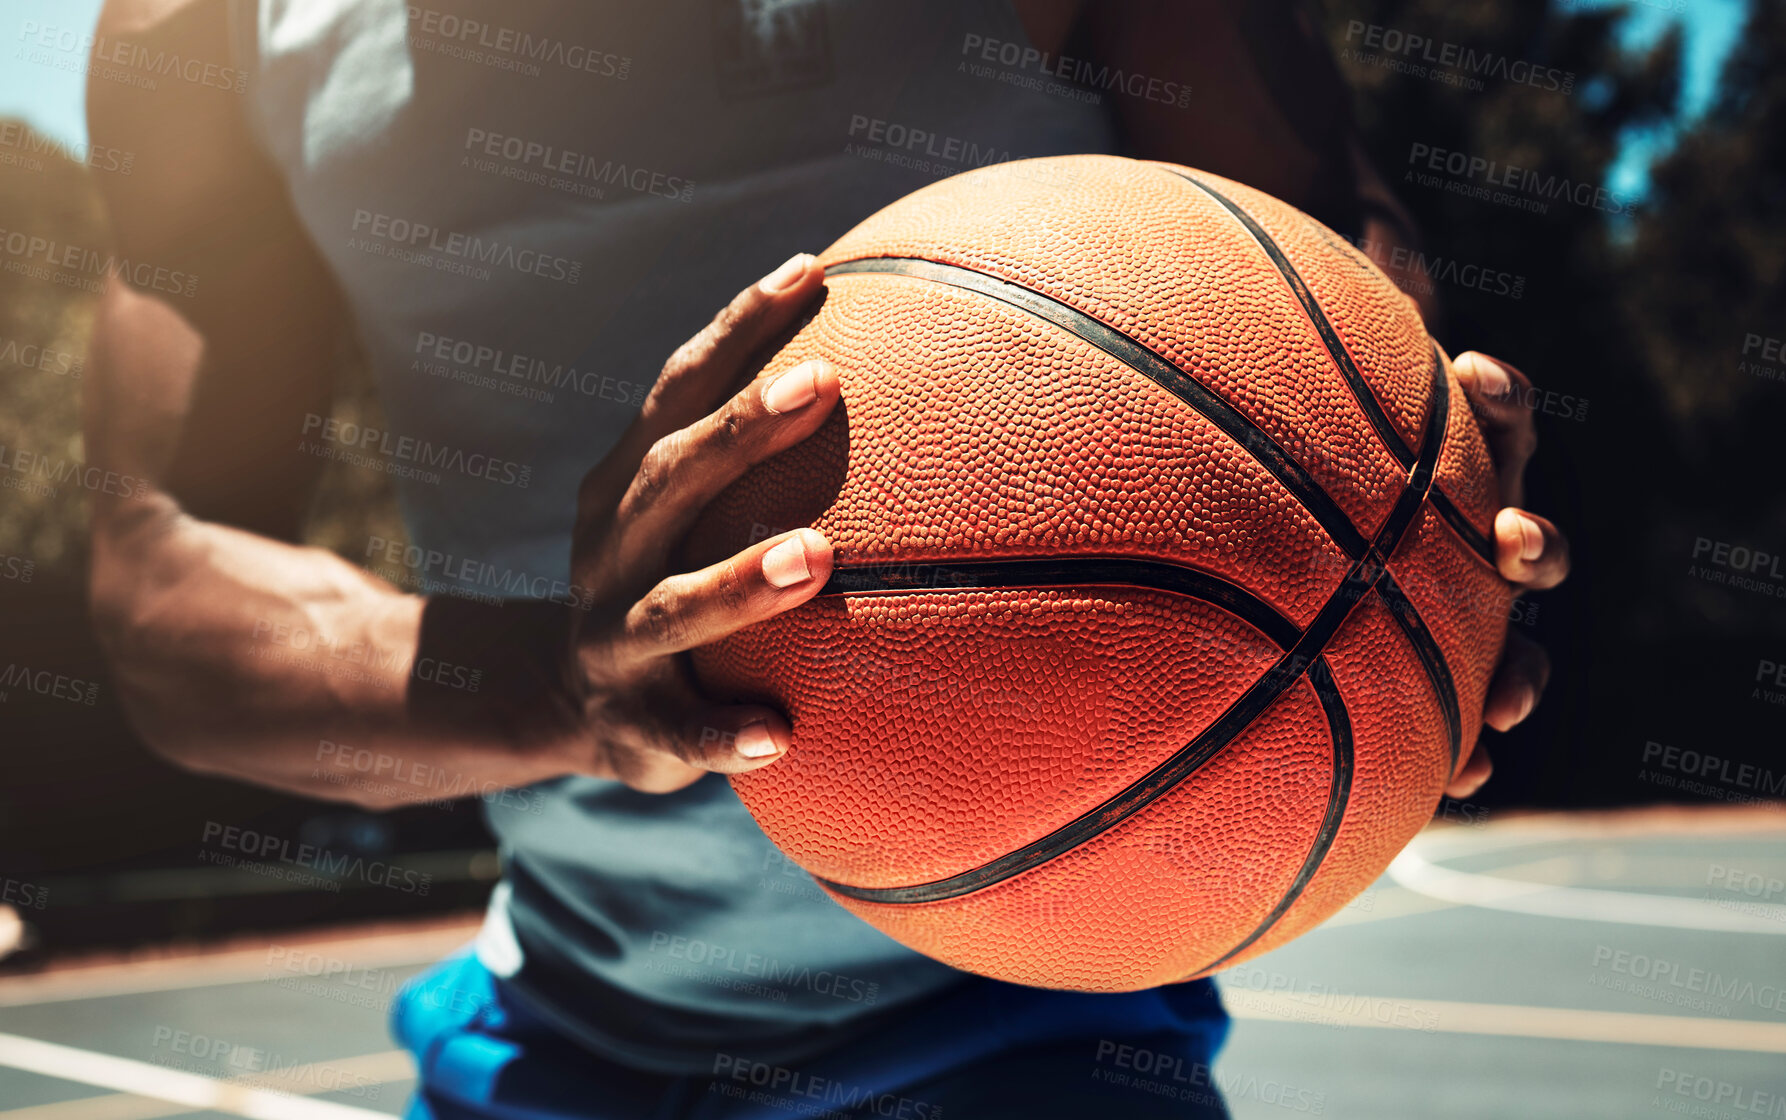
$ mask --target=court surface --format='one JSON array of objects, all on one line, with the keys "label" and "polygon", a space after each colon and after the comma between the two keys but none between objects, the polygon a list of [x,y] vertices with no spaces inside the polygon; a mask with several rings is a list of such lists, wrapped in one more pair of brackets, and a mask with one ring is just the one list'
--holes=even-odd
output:
[{"label": "court surface", "polygon": [[[1221,982],[1236,1028],[1212,1075],[1237,1117],[1693,1117],[1786,1117],[1786,809],[1753,807],[1500,817],[1468,809],[1426,831],[1380,882],[1324,926],[1281,950],[1225,973]],[[237,1117],[255,1120],[372,1120],[401,1111],[412,1081],[411,1066],[386,1035],[385,1013],[400,982],[471,936],[470,919],[265,939],[185,957],[83,966],[0,980],[0,1120],[146,1120],[171,1117]],[[1209,1072],[1156,1067],[1147,1054],[1087,1055],[1087,1074],[1120,1086],[1109,1115],[1120,1116],[1122,1093],[1202,1094]]]}]

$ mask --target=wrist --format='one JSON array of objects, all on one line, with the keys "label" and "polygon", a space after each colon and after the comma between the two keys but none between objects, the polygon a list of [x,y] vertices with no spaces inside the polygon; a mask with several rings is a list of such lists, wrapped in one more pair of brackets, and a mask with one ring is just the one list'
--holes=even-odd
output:
[{"label": "wrist", "polygon": [[536,781],[590,770],[595,749],[585,723],[581,680],[573,654],[574,606],[539,600],[519,599],[488,603],[447,596],[432,596],[424,607],[409,695],[410,716],[419,724],[439,727],[443,734],[458,737],[473,728],[511,755],[515,767]]}]

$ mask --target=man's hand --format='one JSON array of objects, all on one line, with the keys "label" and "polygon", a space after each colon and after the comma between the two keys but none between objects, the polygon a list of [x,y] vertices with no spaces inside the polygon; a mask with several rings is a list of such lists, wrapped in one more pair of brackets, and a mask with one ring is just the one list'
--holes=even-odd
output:
[{"label": "man's hand", "polygon": [[792,733],[783,715],[766,706],[713,706],[698,695],[681,664],[681,653],[798,606],[818,593],[831,572],[831,545],[820,532],[803,528],[759,542],[725,561],[689,574],[666,571],[668,553],[710,501],[752,466],[816,432],[839,399],[836,373],[819,361],[737,387],[753,355],[794,321],[822,285],[822,269],[803,253],[745,291],[670,359],[634,425],[581,485],[572,559],[573,583],[593,592],[594,611],[574,612],[571,655],[589,732],[586,773],[618,779],[642,791],[667,792],[689,785],[708,771],[734,773],[769,765],[786,751]]},{"label": "man's hand", "polygon": [[[1549,520],[1518,507],[1523,500],[1523,472],[1535,450],[1537,440],[1532,410],[1521,403],[1532,382],[1514,367],[1473,351],[1460,354],[1452,365],[1465,390],[1496,467],[1504,507],[1496,515],[1493,530],[1497,566],[1502,576],[1515,585],[1517,594],[1554,587],[1567,577],[1570,565],[1568,540]],[[1541,696],[1550,676],[1550,660],[1541,646],[1510,628],[1502,656],[1485,698],[1484,723],[1498,731],[1507,731],[1526,718]],[[1479,737],[1469,760],[1444,792],[1451,797],[1464,798],[1478,790],[1492,773],[1492,762],[1485,742]]]}]

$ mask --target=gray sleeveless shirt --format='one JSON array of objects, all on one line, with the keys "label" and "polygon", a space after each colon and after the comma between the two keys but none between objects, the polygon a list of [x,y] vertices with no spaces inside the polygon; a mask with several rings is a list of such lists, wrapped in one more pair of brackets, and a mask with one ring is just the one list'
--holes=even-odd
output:
[{"label": "gray sleeveless shirt", "polygon": [[[408,573],[426,585],[483,594],[569,597],[569,540],[577,483],[631,420],[665,358],[735,293],[797,250],[817,251],[876,209],[937,178],[996,160],[1114,148],[1101,95],[1052,77],[1007,3],[996,0],[421,0],[237,0],[236,62],[254,75],[247,112],[260,145],[283,173],[300,219],[341,284],[376,376],[389,433],[311,432],[393,474],[414,551]],[[487,799],[506,870],[478,945],[480,957],[583,1043],[645,1068],[707,1070],[717,1047],[783,1061],[961,975],[902,947],[834,905],[765,839],[723,778],[710,777],[675,795],[642,795],[610,781],[569,778]]]}]

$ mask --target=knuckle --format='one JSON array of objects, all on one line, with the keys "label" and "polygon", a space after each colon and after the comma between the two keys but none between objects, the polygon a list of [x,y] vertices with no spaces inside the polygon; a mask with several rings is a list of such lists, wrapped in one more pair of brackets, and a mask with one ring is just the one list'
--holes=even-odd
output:
[{"label": "knuckle", "polygon": [[748,317],[748,292],[737,296],[719,311],[707,329],[716,341],[729,336],[737,330]]},{"label": "knuckle", "polygon": [[660,384],[674,385],[678,382],[685,379],[702,366],[710,355],[713,346],[708,328],[703,330],[680,345],[673,351],[663,368]]},{"label": "knuckle", "polygon": [[633,489],[636,500],[642,503],[651,503],[661,497],[668,488],[673,474],[673,465],[679,457],[681,441],[675,434],[658,439],[642,458],[635,474]]},{"label": "knuckle", "polygon": [[735,561],[727,561],[718,574],[715,590],[717,602],[729,614],[741,613],[748,605],[750,600],[750,590]]},{"label": "knuckle", "polygon": [[744,326],[767,304],[756,286],[752,285],[740,291],[716,316],[714,326],[723,334],[732,332]]},{"label": "knuckle", "polygon": [[745,407],[735,399],[717,415],[711,431],[713,443],[717,449],[729,453],[735,453],[746,446],[749,441],[752,429]]},{"label": "knuckle", "polygon": [[687,619],[673,593],[661,586],[648,593],[639,605],[639,623],[649,638],[660,647],[679,647],[689,630]]}]

